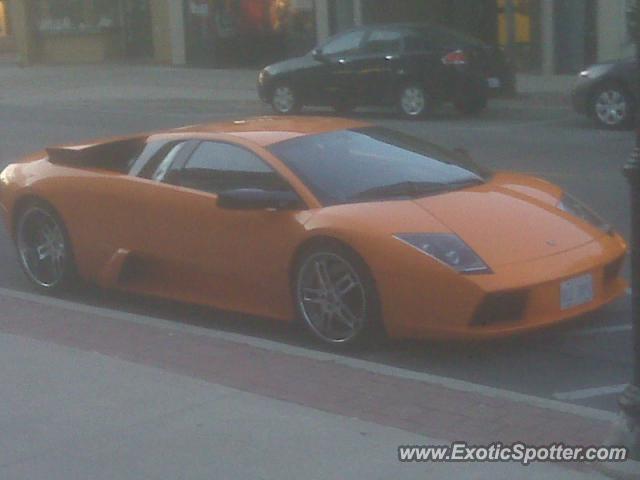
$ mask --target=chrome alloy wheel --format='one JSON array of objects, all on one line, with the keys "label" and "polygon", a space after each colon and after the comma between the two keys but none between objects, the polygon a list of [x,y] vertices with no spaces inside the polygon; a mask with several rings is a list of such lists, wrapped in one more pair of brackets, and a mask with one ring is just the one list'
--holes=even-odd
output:
[{"label": "chrome alloy wheel", "polygon": [[272,105],[276,111],[282,114],[287,114],[291,113],[295,110],[296,104],[296,100],[295,95],[292,89],[287,85],[278,85],[274,90],[272,98]]},{"label": "chrome alloy wheel", "polygon": [[29,278],[40,287],[51,289],[62,283],[65,277],[68,261],[68,248],[62,227],[52,213],[39,206],[34,206],[27,209],[21,216],[18,222],[16,239],[19,256],[22,265]]},{"label": "chrome alloy wheel", "polygon": [[318,252],[307,257],[298,272],[296,291],[296,296],[299,308],[305,322],[312,332],[324,341],[331,343],[348,343],[359,335],[366,325],[367,301],[365,290],[361,278],[349,262],[341,256],[335,253],[325,252]]},{"label": "chrome alloy wheel", "polygon": [[400,100],[400,106],[404,114],[408,116],[415,117],[419,116],[424,112],[427,101],[424,89],[416,85],[411,85],[404,88],[401,93]]},{"label": "chrome alloy wheel", "polygon": [[595,113],[597,116],[599,121],[608,126],[617,126],[623,123],[627,119],[628,110],[627,101],[623,93],[618,90],[612,89],[605,89],[595,98]]}]

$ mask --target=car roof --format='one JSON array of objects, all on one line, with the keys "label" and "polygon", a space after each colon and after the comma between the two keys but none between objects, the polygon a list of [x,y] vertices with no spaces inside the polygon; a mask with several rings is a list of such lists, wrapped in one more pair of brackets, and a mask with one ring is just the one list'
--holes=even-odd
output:
[{"label": "car roof", "polygon": [[210,135],[236,137],[263,147],[298,137],[340,130],[370,126],[367,122],[341,118],[297,116],[283,117],[275,117],[267,116],[229,121],[194,125],[157,133],[161,136],[168,134],[191,134],[195,137],[205,138]]},{"label": "car roof", "polygon": [[424,21],[422,22],[409,22],[373,23],[358,28],[369,29],[390,29],[407,30],[424,32],[430,30],[452,30],[451,28],[431,22]]}]

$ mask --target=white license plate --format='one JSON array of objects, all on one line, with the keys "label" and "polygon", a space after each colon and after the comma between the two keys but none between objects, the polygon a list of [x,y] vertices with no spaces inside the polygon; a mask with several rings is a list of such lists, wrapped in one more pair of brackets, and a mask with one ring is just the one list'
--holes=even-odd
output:
[{"label": "white license plate", "polygon": [[593,291],[593,278],[591,274],[587,274],[567,280],[561,283],[560,290],[561,295],[560,296],[561,309],[564,310],[588,303],[593,300],[594,296]]},{"label": "white license plate", "polygon": [[499,78],[493,77],[491,77],[487,79],[487,83],[489,88],[500,88],[501,84],[501,82]]}]

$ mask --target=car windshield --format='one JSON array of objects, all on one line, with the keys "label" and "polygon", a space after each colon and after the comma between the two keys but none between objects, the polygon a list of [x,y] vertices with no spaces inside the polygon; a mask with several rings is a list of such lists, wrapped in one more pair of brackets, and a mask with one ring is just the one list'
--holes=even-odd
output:
[{"label": "car windshield", "polygon": [[322,203],[328,205],[386,199],[412,198],[449,191],[483,183],[489,174],[462,155],[398,132],[381,127],[368,127],[356,129],[337,131],[301,137],[272,145],[269,149],[300,177]]}]

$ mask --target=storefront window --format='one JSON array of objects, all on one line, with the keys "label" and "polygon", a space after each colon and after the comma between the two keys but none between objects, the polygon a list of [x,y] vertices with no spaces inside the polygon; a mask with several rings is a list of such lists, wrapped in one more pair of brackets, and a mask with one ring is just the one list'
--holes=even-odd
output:
[{"label": "storefront window", "polygon": [[118,2],[113,0],[38,0],[36,7],[37,28],[42,33],[67,33],[98,32],[120,26],[120,19]]},{"label": "storefront window", "polygon": [[185,19],[187,27],[188,47],[188,56],[191,63],[214,66],[247,65],[260,66],[267,63],[310,50],[315,42],[315,20],[313,0],[188,0],[186,4]]},{"label": "storefront window", "polygon": [[8,35],[7,15],[6,10],[5,2],[4,1],[0,1],[0,37],[4,37]]}]

